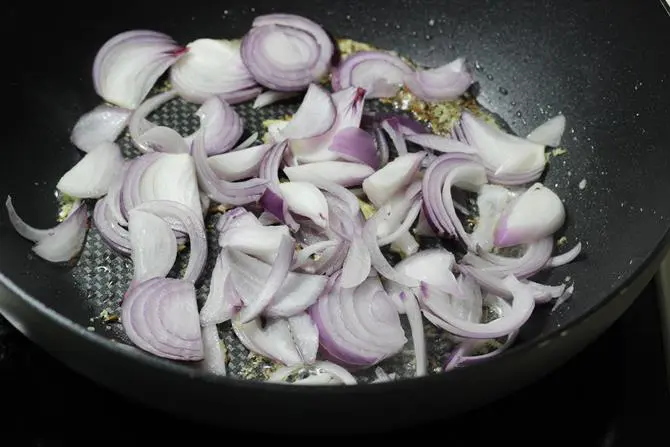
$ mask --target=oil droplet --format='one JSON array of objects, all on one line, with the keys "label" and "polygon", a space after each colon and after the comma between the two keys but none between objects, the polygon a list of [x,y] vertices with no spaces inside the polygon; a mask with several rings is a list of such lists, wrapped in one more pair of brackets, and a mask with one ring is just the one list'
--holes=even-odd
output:
[{"label": "oil droplet", "polygon": [[433,25],[434,27],[435,21],[434,19],[430,19],[428,23],[428,25],[432,27]]},{"label": "oil droplet", "polygon": [[483,70],[483,66],[481,65],[479,61],[475,61],[474,65],[476,70],[478,71],[482,71]]},{"label": "oil droplet", "polygon": [[345,16],[346,20],[351,20],[351,16],[348,14]]},{"label": "oil droplet", "polygon": [[517,117],[521,117],[522,116],[522,112],[521,111],[517,111],[516,114]]},{"label": "oil droplet", "polygon": [[517,104],[517,102],[516,101],[512,101],[511,104],[512,106],[516,106]]},{"label": "oil droplet", "polygon": [[492,80],[495,78],[490,74],[489,74],[486,76],[488,80]]},{"label": "oil droplet", "polygon": [[396,23],[395,28],[399,30],[401,28],[399,24],[397,24]]},{"label": "oil droplet", "polygon": [[499,87],[499,91],[502,95],[506,95],[508,94],[508,90],[507,89],[503,87]]},{"label": "oil droplet", "polygon": [[432,38],[432,36],[428,34],[425,35],[425,40],[431,40]]},{"label": "oil droplet", "polygon": [[418,33],[416,31],[412,31],[411,34],[412,36],[416,37]]}]

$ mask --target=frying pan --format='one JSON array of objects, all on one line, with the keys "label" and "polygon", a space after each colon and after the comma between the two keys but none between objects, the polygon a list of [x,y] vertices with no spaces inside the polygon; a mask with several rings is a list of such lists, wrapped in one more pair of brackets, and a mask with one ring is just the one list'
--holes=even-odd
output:
[{"label": "frying pan", "polygon": [[[210,376],[194,368],[156,358],[106,338],[104,331],[89,332],[92,295],[113,289],[113,279],[84,284],[75,272],[95,265],[68,267],[50,265],[30,255],[30,244],[12,231],[5,213],[0,213],[0,310],[17,328],[72,368],[117,391],[145,403],[198,420],[268,431],[354,432],[398,427],[466,411],[515,390],[554,369],[589,343],[622,314],[653,275],[666,251],[670,224],[670,125],[670,74],[670,21],[657,0],[541,1],[404,0],[332,1],[319,0],[220,2],[194,0],[170,4],[150,0],[120,1],[89,8],[62,4],[39,7],[14,3],[6,14],[4,61],[6,111],[0,197],[11,194],[21,215],[36,226],[50,227],[58,209],[53,190],[58,178],[82,156],[69,141],[69,132],[78,117],[99,103],[91,85],[91,65],[97,49],[107,38],[126,29],[145,28],[164,31],[183,44],[200,37],[242,37],[255,15],[273,11],[290,12],[310,17],[338,37],[350,37],[407,55],[422,65],[435,66],[462,55],[478,63],[479,102],[499,115],[521,136],[560,110],[569,120],[565,140],[570,153],[550,165],[545,181],[564,199],[569,214],[564,236],[585,245],[585,255],[579,261],[553,271],[546,281],[556,283],[570,275],[576,283],[574,298],[555,312],[540,308],[522,330],[516,346],[493,360],[425,378],[350,387],[290,387]],[[577,187],[585,178],[587,187]]]}]

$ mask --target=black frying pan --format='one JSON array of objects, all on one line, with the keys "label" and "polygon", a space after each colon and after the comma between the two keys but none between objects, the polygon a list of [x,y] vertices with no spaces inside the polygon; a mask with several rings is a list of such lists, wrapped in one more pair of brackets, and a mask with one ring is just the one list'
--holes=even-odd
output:
[{"label": "black frying pan", "polygon": [[[168,33],[183,44],[198,37],[237,37],[245,33],[254,15],[275,10],[303,14],[323,24],[334,35],[347,36],[408,55],[419,63],[434,66],[463,54],[484,68],[475,74],[480,85],[479,102],[500,115],[518,134],[524,134],[560,110],[569,118],[566,138],[569,154],[550,166],[546,180],[565,200],[569,214],[566,237],[584,242],[586,256],[572,265],[556,270],[547,280],[557,282],[569,274],[578,286],[572,300],[553,314],[539,309],[521,333],[517,346],[492,361],[425,378],[371,386],[321,388],[276,386],[207,376],[194,369],[155,358],[86,331],[92,311],[85,291],[67,268],[47,264],[29,255],[31,246],[11,229],[5,213],[0,213],[0,310],[24,333],[78,371],[114,389],[149,404],[202,420],[272,430],[357,431],[409,424],[466,410],[518,388],[556,367],[596,337],[623,312],[649,280],[666,251],[670,214],[670,94],[670,21],[659,1],[448,1],[310,1],[276,2],[251,0],[244,2],[117,2],[93,7],[14,5],[5,14],[4,62],[6,111],[0,197],[11,193],[22,216],[37,226],[50,227],[57,208],[53,193],[56,180],[82,156],[68,141],[69,131],[78,117],[98,103],[89,76],[96,49],[110,36],[128,28],[151,28]],[[265,414],[261,428],[251,414]],[[577,186],[583,178],[588,182],[584,191]]]}]

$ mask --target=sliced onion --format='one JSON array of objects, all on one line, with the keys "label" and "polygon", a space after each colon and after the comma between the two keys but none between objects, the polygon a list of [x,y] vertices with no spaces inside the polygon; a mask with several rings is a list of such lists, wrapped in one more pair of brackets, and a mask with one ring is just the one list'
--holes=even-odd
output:
[{"label": "sliced onion", "polygon": [[227,229],[219,234],[219,245],[223,248],[228,248],[232,250],[237,250],[270,264],[274,263],[278,255],[283,240],[290,237],[289,228],[283,225],[277,226],[246,225],[248,226]]},{"label": "sliced onion", "polygon": [[218,178],[216,174],[209,164],[207,158],[205,150],[205,134],[200,134],[193,140],[192,152],[198,179],[198,183],[205,193],[213,200],[225,205],[243,205],[257,201],[266,187],[266,181],[256,178],[240,182],[230,182]]},{"label": "sliced onion", "polygon": [[559,196],[554,192],[540,183],[536,183],[523,193],[514,201],[508,205],[498,221],[494,231],[494,244],[498,247],[507,247],[534,242],[551,235],[561,228],[565,220],[565,208]]},{"label": "sliced onion", "polygon": [[[141,203],[142,199],[140,191],[140,187],[145,173],[149,167],[165,155],[158,153],[148,153],[139,156],[127,162],[128,164],[126,172],[121,184],[120,201],[119,199],[120,208],[124,218],[127,218],[128,211]],[[115,205],[110,203],[110,206]]]},{"label": "sliced onion", "polygon": [[[444,368],[445,372],[465,365],[490,359],[502,353],[512,346],[519,332],[515,331],[508,335],[505,341],[493,350],[485,354],[473,355],[481,346],[493,340],[485,340],[469,339],[459,343],[458,347],[449,355],[449,359]],[[504,306],[507,312],[509,312],[509,304],[499,299],[499,303]]]},{"label": "sliced onion", "polygon": [[296,96],[298,92],[286,92],[278,91],[268,90],[259,94],[252,105],[253,109],[259,109],[283,100],[292,98]]},{"label": "sliced onion", "polygon": [[407,155],[408,153],[407,145],[403,135],[400,130],[398,130],[391,124],[391,120],[384,120],[381,124],[382,129],[386,132],[391,140],[396,151],[399,156]]},{"label": "sliced onion", "polygon": [[340,161],[326,161],[303,165],[293,166],[287,166],[283,170],[289,180],[298,182],[303,181],[309,182],[313,176],[318,176],[327,181],[346,187],[356,186],[360,185],[364,180],[375,172],[373,168],[365,164]]},{"label": "sliced onion", "polygon": [[561,139],[566,127],[566,117],[560,114],[550,119],[536,128],[526,137],[529,141],[546,146],[557,147],[560,145]]},{"label": "sliced onion", "polygon": [[96,202],[93,214],[93,223],[102,238],[112,249],[125,256],[130,255],[132,250],[128,230],[120,225],[117,220],[113,217],[108,204],[109,197],[104,197]]},{"label": "sliced onion", "polygon": [[339,154],[341,158],[346,160],[364,163],[375,169],[379,169],[380,161],[376,148],[374,138],[367,132],[356,127],[351,127],[342,129],[335,134],[329,149]]},{"label": "sliced onion", "polygon": [[402,85],[405,76],[410,74],[414,71],[401,59],[395,55],[389,53],[377,51],[360,51],[348,57],[333,71],[332,84],[335,91],[353,86],[365,89],[368,93],[368,98],[386,98],[394,96]]},{"label": "sliced onion", "polygon": [[[176,90],[168,90],[168,91],[157,94],[145,100],[135,109],[130,118],[128,125],[128,129],[132,142],[140,151],[147,152],[157,151],[162,152],[160,145],[161,141],[157,142],[152,141],[151,134],[143,138],[143,135],[156,126],[146,119],[150,114],[177,96]],[[176,153],[176,150],[171,151]]]},{"label": "sliced onion", "polygon": [[422,153],[411,153],[405,155],[399,156],[379,170],[367,178],[363,183],[363,189],[370,202],[379,207],[386,203],[388,199],[411,183],[419,168],[421,161],[426,155]]},{"label": "sliced onion", "polygon": [[288,207],[292,212],[308,218],[319,226],[325,228],[328,224],[328,204],[322,192],[315,186],[311,183],[305,182],[285,182],[278,185],[283,199]]},{"label": "sliced onion", "polygon": [[242,40],[241,51],[242,59],[256,81],[270,89],[280,91],[300,91],[312,82],[318,80],[328,72],[334,49],[332,41],[322,27],[310,20],[297,15],[276,13],[258,16],[254,19],[251,29]]},{"label": "sliced onion", "polygon": [[436,230],[439,235],[446,234],[454,236],[458,235],[467,245],[471,245],[470,239],[456,213],[451,193],[452,186],[468,190],[477,191],[481,185],[487,182],[486,173],[483,166],[479,164],[477,155],[461,153],[441,154],[428,168],[424,174],[422,188],[425,215],[430,223]]},{"label": "sliced onion", "polygon": [[277,252],[275,261],[272,265],[267,277],[261,290],[254,300],[244,307],[240,313],[240,321],[245,324],[256,318],[270,303],[278,292],[285,281],[290,269],[291,264],[295,247],[293,239],[289,236],[282,236]]},{"label": "sliced onion", "polygon": [[505,132],[489,124],[466,111],[462,113],[461,125],[468,142],[477,149],[486,167],[490,177],[493,182],[505,185],[516,185],[529,183],[538,179],[544,170],[546,164],[543,146]]},{"label": "sliced onion", "polygon": [[329,93],[322,87],[312,82],[309,86],[301,104],[286,127],[283,128],[282,133],[286,139],[307,139],[322,135],[332,128],[336,119],[337,111]]},{"label": "sliced onion", "polygon": [[[416,219],[417,219],[422,207],[422,200],[418,199],[411,206],[407,212],[405,218],[400,225],[391,232],[379,238],[378,243],[381,246],[402,241],[407,246],[408,244],[414,247],[403,251],[410,256],[418,247],[418,244],[409,232],[409,230]],[[407,235],[412,240],[407,242]]]},{"label": "sliced onion", "polygon": [[86,236],[88,228],[88,215],[86,207],[79,201],[75,201],[67,217],[60,224],[48,229],[38,229],[29,225],[19,217],[14,208],[10,195],[5,202],[11,224],[21,236],[36,243],[32,248],[33,252],[40,257],[50,262],[57,263],[67,262],[74,258],[81,252]]},{"label": "sliced onion", "polygon": [[295,156],[297,162],[308,163],[323,161],[330,161],[339,158],[339,153],[329,150],[335,136],[340,130],[351,127],[359,127],[361,120],[364,106],[365,96],[365,90],[358,88],[351,87],[351,88],[332,93],[331,97],[337,111],[336,121],[329,131],[320,135],[310,138],[292,139],[290,142],[291,153]]},{"label": "sliced onion", "polygon": [[432,134],[417,134],[405,136],[406,140],[432,150],[443,153],[450,153],[457,152],[471,154],[476,154],[477,150],[466,144],[454,139]]},{"label": "sliced onion", "polygon": [[257,84],[242,61],[239,40],[224,40],[201,38],[193,41],[186,45],[187,53],[170,68],[170,82],[180,96],[186,100],[194,103],[201,104],[211,97],[233,93],[252,88]]},{"label": "sliced onion", "polygon": [[129,109],[135,109],[149,92],[161,75],[185,53],[186,49],[179,46],[166,34],[148,30],[135,30],[124,32],[116,35],[107,41],[100,49],[96,55],[93,67],[93,81],[96,92],[107,102]]},{"label": "sliced onion", "polygon": [[376,364],[400,351],[407,341],[402,328],[398,314],[377,278],[370,278],[355,289],[343,289],[336,286],[328,293],[321,296],[318,301],[310,310],[313,319],[319,329],[320,345],[331,360],[350,369],[365,368]]},{"label": "sliced onion", "polygon": [[192,283],[183,280],[168,278],[152,278],[129,289],[121,305],[121,320],[128,338],[138,347],[155,355],[165,358],[186,361],[198,361],[203,359],[203,344],[197,309],[195,289]]},{"label": "sliced onion", "polygon": [[567,264],[571,262],[578,257],[582,249],[582,245],[580,241],[575,246],[566,252],[562,254],[553,257],[548,260],[544,268],[552,268],[561,266]]},{"label": "sliced onion", "polygon": [[513,275],[517,278],[526,278],[532,276],[546,266],[549,261],[553,248],[553,238],[547,237],[527,246],[524,253],[521,257],[507,257],[481,251],[478,256],[472,253],[467,253],[462,259],[462,263],[468,264],[488,273],[493,273],[503,278],[509,275]]},{"label": "sliced onion", "polygon": [[535,306],[535,301],[529,289],[512,276],[509,276],[502,281],[513,296],[512,306],[507,312],[503,311],[500,317],[487,323],[472,322],[455,316],[451,311],[444,311],[438,316],[424,310],[424,314],[429,321],[455,335],[462,337],[478,339],[491,339],[508,335],[518,330],[529,318]]},{"label": "sliced onion", "polygon": [[218,375],[226,376],[226,350],[222,340],[220,339],[216,325],[207,325],[202,327],[203,357],[203,365],[206,371]]},{"label": "sliced onion", "polygon": [[464,94],[474,81],[473,77],[465,62],[465,58],[459,58],[451,62],[437,68],[424,70],[419,70],[405,76],[405,84],[410,91],[421,100],[433,102],[454,100]]},{"label": "sliced onion", "polygon": [[182,204],[177,202],[165,200],[151,200],[143,203],[134,209],[153,214],[169,222],[177,222],[188,234],[190,247],[189,260],[183,276],[184,281],[194,283],[198,279],[203,269],[206,260],[207,252],[207,245],[205,228],[200,211],[195,213],[190,209]]},{"label": "sliced onion", "polygon": [[414,287],[418,286],[418,281],[395,269],[388,261],[380,250],[377,240],[377,228],[380,217],[379,211],[369,218],[365,224],[362,235],[370,254],[372,267],[381,275],[389,280],[408,287]]},{"label": "sliced onion", "polygon": [[399,272],[422,283],[422,287],[425,289],[426,285],[431,286],[431,290],[439,291],[445,294],[458,294],[462,293],[452,270],[455,264],[455,259],[453,254],[445,249],[441,248],[427,249],[406,258],[396,264],[395,269]]},{"label": "sliced onion", "polygon": [[241,297],[235,288],[230,271],[231,260],[228,254],[228,250],[224,247],[217,257],[211,276],[208,296],[200,312],[200,321],[203,326],[220,324],[231,319],[236,312],[242,305]]},{"label": "sliced onion", "polygon": [[79,149],[85,152],[89,152],[98,146],[102,143],[112,143],[117,139],[125,127],[131,114],[130,110],[105,104],[101,104],[83,115],[78,119],[73,128],[70,137],[71,142]]},{"label": "sliced onion", "polygon": [[255,319],[247,323],[240,323],[239,317],[235,317],[232,322],[232,326],[237,336],[245,347],[255,353],[289,366],[302,364],[302,359],[293,339],[288,321],[283,318],[269,320],[263,328],[259,318]]},{"label": "sliced onion", "polygon": [[[315,302],[326,286],[328,278],[324,276],[293,272],[288,272],[284,281],[269,305],[264,311],[265,315],[273,317],[289,317],[297,314],[305,310]],[[230,256],[232,260],[232,278],[236,289],[239,293],[244,304],[249,307],[257,300],[270,274],[272,266],[240,252],[231,251]]]},{"label": "sliced onion", "polygon": [[60,178],[56,186],[58,190],[73,197],[82,198],[98,198],[106,194],[112,182],[122,168],[124,161],[121,151],[118,145],[114,143],[106,142],[97,146],[89,152],[78,162]]},{"label": "sliced onion", "polygon": [[421,310],[415,294],[408,290],[402,293],[405,312],[410,325],[414,350],[416,367],[416,371],[415,375],[419,377],[427,375],[427,358],[425,334]]},{"label": "sliced onion", "polygon": [[360,237],[355,237],[352,241],[345,259],[343,265],[340,281],[340,286],[344,288],[351,288],[359,286],[369,276],[371,269],[371,257],[364,240]]},{"label": "sliced onion", "polygon": [[551,310],[551,312],[553,312],[559,307],[563,304],[573,295],[574,291],[574,284],[569,285],[571,286],[566,287],[564,291],[557,299],[554,305]]},{"label": "sliced onion", "polygon": [[473,247],[486,251],[492,250],[494,246],[494,230],[498,220],[510,202],[514,199],[515,195],[503,186],[490,184],[485,184],[480,187],[477,198],[477,207],[478,211],[477,222],[470,236]]},{"label": "sliced onion", "polygon": [[232,151],[222,154],[213,156],[208,158],[208,162],[210,166],[219,178],[228,181],[234,181],[251,178],[258,175],[260,166],[263,159],[272,146],[268,143]]},{"label": "sliced onion", "polygon": [[317,255],[327,249],[335,247],[340,243],[336,240],[326,240],[324,241],[316,242],[303,248],[299,250],[294,259],[291,269],[293,270],[297,269],[302,268],[311,261],[311,257]]},{"label": "sliced onion", "polygon": [[221,99],[232,105],[234,105],[249,101],[257,97],[262,92],[262,88],[259,86],[232,92],[218,95],[220,99]]},{"label": "sliced onion", "polygon": [[[219,97],[213,97],[206,100],[195,113],[200,118],[201,128],[204,132],[205,136],[205,149],[208,155],[214,155],[226,152],[233,148],[244,132],[243,121],[234,109],[225,101]],[[197,133],[197,132],[186,138],[187,144],[191,145]]]},{"label": "sliced onion", "polygon": [[318,329],[309,314],[303,312],[287,319],[290,331],[298,352],[304,364],[313,364],[316,360],[317,353],[319,345],[319,338]]},{"label": "sliced onion", "polygon": [[163,219],[152,214],[135,209],[130,211],[128,227],[131,249],[131,256],[134,272],[133,281],[138,283],[156,277],[165,277],[173,267],[177,253],[177,242],[174,233],[170,227]]},{"label": "sliced onion", "polygon": [[[133,206],[143,202],[156,200],[176,202],[188,208],[196,215],[201,215],[202,211],[194,158],[187,154],[162,154],[155,158],[144,171],[139,174],[139,179],[130,178],[138,174],[134,166],[130,168],[124,181],[123,204],[128,212]],[[139,195],[139,202],[132,200],[126,200],[126,196],[135,194],[132,190],[134,182],[138,182],[137,186]]]}]

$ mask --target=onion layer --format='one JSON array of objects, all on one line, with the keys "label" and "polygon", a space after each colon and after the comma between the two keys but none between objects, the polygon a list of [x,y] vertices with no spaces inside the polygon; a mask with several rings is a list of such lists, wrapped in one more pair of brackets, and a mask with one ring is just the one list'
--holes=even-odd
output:
[{"label": "onion layer", "polygon": [[71,142],[79,149],[85,152],[89,152],[98,146],[102,143],[112,143],[117,139],[125,127],[131,114],[130,110],[122,108],[111,106],[107,104],[101,104],[83,115],[79,118],[72,130],[70,138]]},{"label": "onion layer", "polygon": [[73,197],[82,198],[98,198],[106,194],[111,183],[121,169],[123,162],[123,157],[119,147],[115,143],[105,142],[98,145],[85,155],[82,159],[63,175],[57,184],[57,189]]},{"label": "onion layer", "polygon": [[152,278],[129,289],[121,305],[121,320],[126,334],[136,346],[155,355],[165,358],[186,361],[197,361],[203,359],[203,346],[194,286],[191,282],[170,278]]}]

